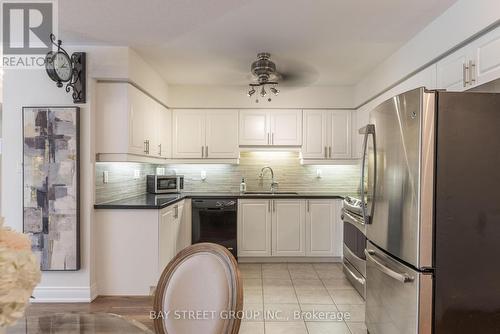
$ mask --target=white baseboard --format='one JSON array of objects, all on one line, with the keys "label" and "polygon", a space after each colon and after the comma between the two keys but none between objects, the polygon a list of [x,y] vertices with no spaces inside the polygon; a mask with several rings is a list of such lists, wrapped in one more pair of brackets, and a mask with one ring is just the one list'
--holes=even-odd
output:
[{"label": "white baseboard", "polygon": [[37,287],[34,289],[33,296],[36,298],[29,300],[33,303],[88,303],[97,297],[97,287],[95,284],[89,287]]}]

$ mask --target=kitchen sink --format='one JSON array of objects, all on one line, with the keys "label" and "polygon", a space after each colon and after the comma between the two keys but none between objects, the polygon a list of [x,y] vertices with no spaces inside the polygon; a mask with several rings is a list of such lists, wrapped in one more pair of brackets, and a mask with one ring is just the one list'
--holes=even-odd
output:
[{"label": "kitchen sink", "polygon": [[298,195],[298,193],[296,192],[285,192],[277,191],[273,192],[269,191],[246,191],[248,192],[244,192],[244,194],[249,195]]}]

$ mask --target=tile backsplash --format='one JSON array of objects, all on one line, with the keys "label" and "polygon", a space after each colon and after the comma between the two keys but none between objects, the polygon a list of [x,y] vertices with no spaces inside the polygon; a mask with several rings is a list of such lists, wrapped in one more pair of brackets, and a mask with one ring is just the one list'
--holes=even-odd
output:
[{"label": "tile backsplash", "polygon": [[[264,151],[260,152],[241,152],[240,165],[218,164],[193,164],[159,165],[142,163],[96,163],[96,203],[102,203],[143,194],[146,192],[146,175],[155,173],[157,167],[165,168],[167,174],[177,173],[184,176],[184,192],[238,192],[241,178],[245,178],[248,191],[254,191],[269,190],[271,179],[269,171],[265,172],[261,179],[259,175],[262,167],[269,166],[273,168],[276,180],[279,184],[278,189],[282,191],[337,193],[341,195],[356,194],[359,190],[359,178],[360,172],[359,165],[332,165],[304,166],[300,164],[299,152],[281,152]],[[109,178],[108,183],[104,183],[103,171],[108,171]],[[134,174],[140,174],[139,178],[134,179]],[[207,175],[202,181],[202,172]]]}]

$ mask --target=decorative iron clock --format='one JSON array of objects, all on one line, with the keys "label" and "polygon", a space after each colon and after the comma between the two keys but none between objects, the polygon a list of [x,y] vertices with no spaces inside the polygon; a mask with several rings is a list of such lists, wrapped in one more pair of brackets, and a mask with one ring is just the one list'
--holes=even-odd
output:
[{"label": "decorative iron clock", "polygon": [[71,89],[74,103],[86,103],[86,52],[74,52],[71,56],[61,47],[62,41],[56,39],[54,34],[50,34],[50,38],[53,44],[57,47],[57,51],[50,51],[45,58],[45,65],[48,76],[57,83],[57,87],[61,88],[66,83],[65,91],[69,93]]}]

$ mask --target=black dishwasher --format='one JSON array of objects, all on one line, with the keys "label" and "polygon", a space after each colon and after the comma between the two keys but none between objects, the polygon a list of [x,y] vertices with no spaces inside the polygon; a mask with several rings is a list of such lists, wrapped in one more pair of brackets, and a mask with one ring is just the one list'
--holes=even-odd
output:
[{"label": "black dishwasher", "polygon": [[235,258],[237,257],[237,198],[199,198],[192,200],[192,244],[207,242],[218,244],[224,246],[232,253]]}]

